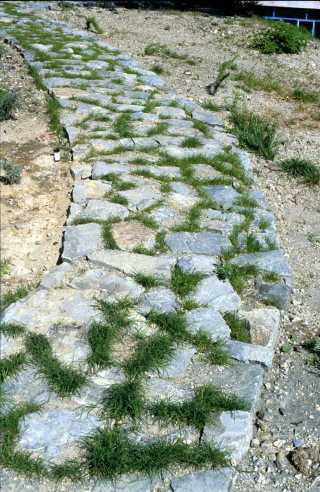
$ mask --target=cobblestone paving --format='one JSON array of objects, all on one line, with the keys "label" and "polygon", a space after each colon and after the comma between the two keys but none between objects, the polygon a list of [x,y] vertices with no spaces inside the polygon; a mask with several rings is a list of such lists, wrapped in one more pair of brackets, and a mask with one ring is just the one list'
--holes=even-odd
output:
[{"label": "cobblestone paving", "polygon": [[[246,453],[252,436],[253,416],[259,399],[264,367],[270,367],[279,330],[280,310],[286,308],[291,289],[291,275],[287,261],[279,249],[275,220],[253,178],[249,155],[239,148],[235,138],[224,131],[223,122],[213,113],[173,93],[163,80],[93,34],[76,30],[63,23],[43,20],[3,3],[0,8],[0,33],[21,50],[36,79],[54,97],[54,115],[66,132],[72,148],[74,187],[62,245],[61,263],[45,275],[39,287],[24,299],[10,306],[2,315],[1,356],[5,363],[12,362],[2,384],[4,397],[1,419],[15,418],[16,432],[9,432],[4,423],[5,447],[1,460],[5,470],[1,479],[4,490],[56,490],[50,481],[33,481],[26,484],[13,479],[7,469],[20,470],[22,460],[36,475],[74,471],[79,461],[86,480],[80,484],[69,485],[66,490],[123,491],[226,491],[231,489],[235,474],[232,465],[237,464]],[[142,452],[161,442],[172,446],[181,443],[198,457],[199,450],[221,448],[229,453],[229,460],[214,470],[210,460],[177,460],[173,467],[149,478],[139,474],[139,465],[113,482],[101,480],[111,476],[107,464],[86,466],[83,445],[118,430]],[[154,408],[164,405],[177,407],[195,400],[200,393],[211,389],[221,395],[222,403],[210,406],[210,416],[200,426],[193,420],[162,421]],[[126,388],[130,399],[132,387],[141,394],[142,408],[138,410],[110,408],[117,390]],[[227,352],[232,364],[219,365],[218,355],[225,357]],[[122,463],[121,448],[116,448],[117,458]],[[108,329],[118,323],[117,331]],[[237,326],[246,332],[239,335]]]}]

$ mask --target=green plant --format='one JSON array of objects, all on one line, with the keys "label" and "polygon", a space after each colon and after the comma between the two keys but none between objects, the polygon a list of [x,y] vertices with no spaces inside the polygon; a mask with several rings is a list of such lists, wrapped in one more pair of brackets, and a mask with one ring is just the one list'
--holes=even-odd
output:
[{"label": "green plant", "polygon": [[3,89],[0,88],[0,121],[8,120],[12,117],[13,111],[17,104],[17,96],[16,92]]},{"label": "green plant", "polygon": [[134,277],[136,281],[137,282],[144,287],[148,289],[160,286],[162,283],[160,279],[153,275],[150,275],[142,273],[136,273]]},{"label": "green plant", "polygon": [[6,309],[9,305],[14,303],[23,298],[29,293],[33,286],[29,285],[25,285],[27,286],[20,286],[18,287],[14,290],[10,290],[1,295],[0,300],[0,311]]},{"label": "green plant", "polygon": [[208,99],[202,103],[202,107],[205,109],[215,112],[221,111],[219,106],[209,99]]},{"label": "green plant", "polygon": [[128,113],[123,113],[116,119],[113,125],[113,128],[116,133],[118,133],[121,138],[126,138],[132,136],[132,132],[130,123],[131,121],[131,115]]},{"label": "green plant", "polygon": [[230,114],[234,132],[238,138],[240,145],[247,147],[267,159],[273,159],[275,156],[280,142],[278,137],[276,124],[250,111],[233,106]]},{"label": "green plant", "polygon": [[216,273],[219,279],[223,280],[227,279],[238,293],[242,292],[247,284],[248,278],[257,276],[259,271],[255,266],[251,265],[243,265],[241,266],[226,262],[218,265],[216,269]]},{"label": "green plant", "polygon": [[150,67],[150,71],[151,70],[157,74],[158,75],[162,75],[166,74],[166,70],[159,64],[154,64]]},{"label": "green plant", "polygon": [[280,163],[281,169],[291,176],[295,177],[299,177],[303,178],[306,183],[313,184],[318,184],[320,181],[320,166],[315,164],[311,161],[306,159],[298,158],[292,158],[284,160]]},{"label": "green plant", "polygon": [[224,318],[229,327],[231,331],[231,338],[239,341],[244,342],[251,343],[251,339],[249,323],[244,319],[240,319],[236,314],[232,313],[225,313]]},{"label": "green plant", "polygon": [[104,34],[104,30],[103,30],[94,16],[91,16],[86,18],[86,29],[93,32],[100,34]]},{"label": "green plant", "polygon": [[285,22],[277,22],[275,25],[256,34],[251,41],[251,47],[259,50],[261,53],[266,54],[283,53],[290,54],[299,53],[304,48],[305,48],[311,38],[310,34],[306,29],[297,27]]},{"label": "green plant", "polygon": [[307,103],[316,103],[320,102],[320,96],[319,92],[309,91],[298,87],[293,90],[292,95],[293,98],[299,101]]},{"label": "green plant", "polygon": [[182,54],[178,53],[167,46],[163,44],[156,42],[147,45],[144,50],[144,55],[151,56],[158,56],[166,58],[171,58],[181,60],[191,65],[195,65],[196,62],[187,55]]},{"label": "green plant", "polygon": [[320,336],[317,337],[305,343],[303,346],[305,348],[310,352],[311,352],[311,356],[307,359],[307,363],[310,365],[316,366],[316,367],[320,368]]},{"label": "green plant", "polygon": [[5,184],[16,184],[20,183],[21,179],[21,167],[11,163],[6,159],[2,158],[0,158],[0,181],[4,183]]},{"label": "green plant", "polygon": [[189,148],[194,148],[201,147],[202,145],[201,141],[196,137],[188,137],[184,139],[182,143],[182,147]]},{"label": "green plant", "polygon": [[242,83],[242,87],[248,90],[259,90],[267,92],[275,92],[281,95],[285,93],[279,81],[272,78],[271,74],[261,77],[250,71],[240,71],[233,75],[232,79]]},{"label": "green plant", "polygon": [[224,81],[230,76],[231,72],[231,70],[235,70],[237,67],[235,63],[235,57],[231,59],[224,62],[219,65],[218,72],[216,79],[213,83],[208,86],[208,91],[211,95],[215,95],[218,90]]},{"label": "green plant", "polygon": [[9,274],[10,272],[10,264],[8,260],[6,259],[2,259],[4,260],[0,260],[0,279],[4,276]]},{"label": "green plant", "polygon": [[102,401],[103,407],[103,413],[112,419],[119,420],[127,416],[129,416],[134,419],[140,416],[144,407],[144,398],[142,388],[140,383],[136,381],[128,381],[126,382],[112,385],[106,392]]},{"label": "green plant", "polygon": [[176,265],[172,271],[171,280],[171,286],[173,291],[179,296],[183,297],[191,293],[196,287],[200,280],[202,280],[204,276],[200,273],[188,273],[184,271],[178,266]]}]

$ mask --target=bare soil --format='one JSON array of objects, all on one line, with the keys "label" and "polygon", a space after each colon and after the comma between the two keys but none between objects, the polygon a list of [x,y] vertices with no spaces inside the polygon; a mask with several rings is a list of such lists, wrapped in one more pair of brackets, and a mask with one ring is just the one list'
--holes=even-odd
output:
[{"label": "bare soil", "polygon": [[0,86],[17,92],[18,102],[12,119],[0,122],[0,134],[1,144],[0,157],[5,158],[10,162],[20,165],[22,169],[22,178],[20,184],[8,185],[0,184],[1,203],[1,260],[9,262],[9,275],[4,276],[2,283],[3,291],[9,288],[13,290],[20,285],[35,285],[45,272],[57,263],[62,234],[62,227],[65,221],[71,185],[68,161],[53,162],[53,150],[57,137],[49,131],[45,93],[37,90],[21,55],[14,49],[2,43],[4,52],[0,59]]}]

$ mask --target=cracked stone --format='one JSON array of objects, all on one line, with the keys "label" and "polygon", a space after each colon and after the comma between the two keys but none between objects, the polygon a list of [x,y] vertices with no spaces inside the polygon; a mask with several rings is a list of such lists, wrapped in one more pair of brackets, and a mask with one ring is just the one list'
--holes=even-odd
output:
[{"label": "cracked stone", "polygon": [[208,232],[193,233],[187,232],[179,232],[166,235],[165,241],[170,250],[175,253],[182,254],[193,253],[197,254],[218,255],[224,250],[228,249],[231,245],[230,241],[226,238],[219,234]]},{"label": "cracked stone", "polygon": [[74,278],[70,285],[75,288],[80,289],[93,289],[102,291],[103,295],[108,301],[120,299],[127,297],[135,300],[145,291],[139,284],[129,277],[125,277],[113,272],[108,272],[98,269],[96,270],[90,270]]},{"label": "cracked stone", "polygon": [[89,224],[85,224],[74,226],[69,226],[65,227],[64,236],[64,246],[62,256],[63,260],[68,261],[73,261],[77,258],[87,256],[95,251],[103,248],[103,242],[101,228],[98,224],[91,223]]}]

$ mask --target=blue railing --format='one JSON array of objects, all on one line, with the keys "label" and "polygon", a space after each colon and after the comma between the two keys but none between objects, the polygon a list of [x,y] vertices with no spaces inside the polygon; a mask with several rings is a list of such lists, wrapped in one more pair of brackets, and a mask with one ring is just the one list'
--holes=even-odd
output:
[{"label": "blue railing", "polygon": [[276,15],[276,11],[274,8],[272,16],[264,16],[265,19],[272,20],[291,22],[295,22],[298,28],[300,25],[300,23],[306,24],[311,24],[312,26],[311,28],[312,36],[316,36],[316,28],[317,24],[320,24],[320,19],[309,19],[308,12],[308,11],[305,12],[305,16],[304,18],[300,17],[301,18],[293,17],[287,17],[279,15]]}]

